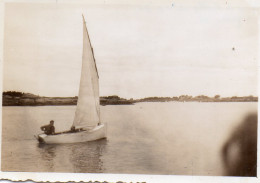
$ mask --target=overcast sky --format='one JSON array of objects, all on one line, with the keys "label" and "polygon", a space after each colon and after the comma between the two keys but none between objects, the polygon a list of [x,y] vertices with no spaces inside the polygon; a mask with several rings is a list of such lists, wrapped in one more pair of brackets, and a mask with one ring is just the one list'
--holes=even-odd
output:
[{"label": "overcast sky", "polygon": [[179,0],[169,3],[148,5],[107,3],[93,5],[50,3],[41,4],[37,3],[8,3],[5,7],[4,48],[4,68],[3,91],[13,90],[33,93],[44,96],[76,96],[78,92],[81,66],[82,50],[82,13],[85,16],[96,60],[100,78],[100,96],[115,95],[127,98],[139,98],[153,96],[178,96],[183,94],[192,95],[204,95],[213,96],[218,94],[222,96],[234,96],[257,95],[257,76],[258,22],[256,10],[250,7],[243,1],[239,4],[231,3],[236,1],[230,1],[231,5],[224,2],[197,6],[189,4],[187,0],[181,4]]}]

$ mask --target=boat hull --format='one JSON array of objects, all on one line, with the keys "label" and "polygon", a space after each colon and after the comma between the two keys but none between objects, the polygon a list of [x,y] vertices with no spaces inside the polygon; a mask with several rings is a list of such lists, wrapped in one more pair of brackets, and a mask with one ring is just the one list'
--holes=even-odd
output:
[{"label": "boat hull", "polygon": [[40,142],[38,143],[53,144],[57,144],[72,143],[83,142],[92,141],[104,138],[106,138],[107,126],[106,124],[101,124],[90,130],[84,131],[75,132],[71,133],[64,133],[53,135],[39,134],[37,138],[37,140]]}]

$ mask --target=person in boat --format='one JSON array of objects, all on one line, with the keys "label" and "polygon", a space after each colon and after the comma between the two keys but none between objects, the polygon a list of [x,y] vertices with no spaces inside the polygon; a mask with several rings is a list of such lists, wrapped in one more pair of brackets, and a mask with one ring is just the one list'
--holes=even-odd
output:
[{"label": "person in boat", "polygon": [[45,134],[48,135],[54,135],[55,133],[54,121],[52,120],[51,119],[50,124],[42,126],[41,128],[42,132],[43,130]]},{"label": "person in boat", "polygon": [[75,126],[72,126],[70,132],[74,133],[72,132],[78,132],[84,130],[82,128],[76,129]]}]

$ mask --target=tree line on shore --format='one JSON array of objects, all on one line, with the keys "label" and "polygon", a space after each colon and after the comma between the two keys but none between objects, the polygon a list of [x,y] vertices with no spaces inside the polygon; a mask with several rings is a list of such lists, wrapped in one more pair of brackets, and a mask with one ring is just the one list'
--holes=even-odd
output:
[{"label": "tree line on shore", "polygon": [[[205,95],[199,95],[194,97],[189,95],[185,95],[169,97],[149,97],[138,99],[132,99],[134,98],[128,99],[121,98],[116,95],[111,96],[100,96],[100,105],[115,105],[132,104],[140,102],[168,102],[172,101],[183,102],[257,102],[259,98],[251,95],[239,97],[240,96],[224,97],[219,96],[221,95],[216,95],[213,97],[209,97]],[[71,97],[47,97],[36,95],[29,93],[20,92],[16,91],[5,91],[2,96],[3,106],[21,106],[32,105],[30,106],[39,105],[77,105],[77,96]]]},{"label": "tree line on shore", "polygon": [[165,102],[170,101],[189,102],[256,102],[258,101],[258,97],[255,97],[251,95],[249,96],[244,96],[240,97],[236,96],[228,97],[221,97],[220,95],[216,95],[213,97],[211,97],[203,95],[199,95],[194,97],[189,95],[182,95],[178,97],[177,96],[171,97],[149,97],[141,99],[136,100],[134,101],[141,102],[151,102],[156,101]]}]

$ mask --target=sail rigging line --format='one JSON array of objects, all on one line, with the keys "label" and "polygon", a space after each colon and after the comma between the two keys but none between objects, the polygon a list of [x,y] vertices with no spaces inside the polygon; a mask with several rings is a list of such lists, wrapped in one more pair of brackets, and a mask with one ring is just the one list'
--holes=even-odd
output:
[{"label": "sail rigging line", "polygon": [[[97,77],[99,78],[98,70],[97,68],[95,56],[93,47],[91,43],[91,41],[87,27],[85,18],[83,14],[82,15],[84,24],[84,28],[85,27],[89,42],[91,49],[92,54],[93,56],[94,64],[96,71]],[[100,109],[96,108],[96,111],[99,116],[99,118],[98,125],[100,122]],[[95,90],[94,87],[94,85],[92,85],[92,89]],[[98,104],[99,106],[99,101]]]},{"label": "sail rigging line", "polygon": [[95,65],[95,68],[97,73],[98,79],[99,77],[98,70],[97,69],[95,56],[93,48],[91,42],[89,35],[89,33],[86,25],[86,21],[83,14],[82,13],[83,20],[85,25],[84,25],[86,30],[89,41],[93,56]]}]

